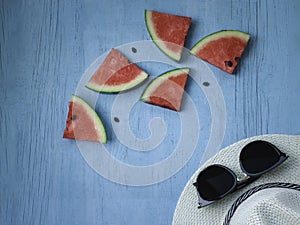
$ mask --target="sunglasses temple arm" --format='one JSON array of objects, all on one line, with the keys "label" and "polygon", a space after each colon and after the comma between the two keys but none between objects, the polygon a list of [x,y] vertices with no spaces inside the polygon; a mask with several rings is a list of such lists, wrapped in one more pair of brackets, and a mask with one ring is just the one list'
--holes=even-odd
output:
[{"label": "sunglasses temple arm", "polygon": [[236,190],[240,189],[246,186],[254,181],[259,178],[259,176],[251,177],[247,175],[246,176],[238,180],[236,188]]},{"label": "sunglasses temple arm", "polygon": [[[206,199],[201,198],[200,194],[199,193],[197,189],[198,202],[198,209],[206,206],[213,203],[215,201],[204,200]],[[193,185],[197,188],[197,183],[193,183]]]}]

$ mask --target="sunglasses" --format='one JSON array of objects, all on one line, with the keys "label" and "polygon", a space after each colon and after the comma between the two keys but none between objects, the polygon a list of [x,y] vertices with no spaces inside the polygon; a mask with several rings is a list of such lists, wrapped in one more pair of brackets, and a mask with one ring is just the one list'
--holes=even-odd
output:
[{"label": "sunglasses", "polygon": [[194,185],[196,187],[199,200],[199,208],[206,206],[218,200],[223,198],[228,194],[233,192],[249,184],[257,179],[263,174],[273,169],[285,161],[288,157],[285,153],[281,152],[276,146],[266,141],[258,140],[259,141],[254,141],[246,145],[241,151],[239,160],[240,166],[245,176],[239,180],[235,173],[227,167],[217,164],[210,165],[200,172]]}]

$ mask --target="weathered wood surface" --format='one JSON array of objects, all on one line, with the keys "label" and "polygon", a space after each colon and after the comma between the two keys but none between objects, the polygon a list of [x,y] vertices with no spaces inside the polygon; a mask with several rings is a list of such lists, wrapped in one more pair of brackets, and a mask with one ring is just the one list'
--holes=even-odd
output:
[{"label": "weathered wood surface", "polygon": [[[150,40],[144,22],[144,9],[151,9],[193,17],[193,21],[186,47],[190,48],[202,37],[214,31],[225,29],[236,29],[251,33],[251,40],[235,76],[230,76],[209,65],[222,90],[226,105],[226,130],[222,144],[224,147],[243,138],[267,133],[300,134],[300,106],[299,102],[300,88],[300,19],[300,0],[240,0],[140,1],[103,1],[90,0],[60,1],[56,0],[32,1],[1,0],[0,5],[0,194],[0,224],[7,225],[24,224],[63,225],[102,224],[100,225],[171,224],[176,203],[185,184],[198,166],[209,136],[211,119],[205,95],[191,80],[188,86],[188,93],[198,107],[201,127],[198,146],[188,163],[177,173],[165,181],[151,185],[134,187],[109,181],[98,174],[88,165],[81,155],[75,142],[62,139],[62,135],[68,110],[67,105],[84,72],[97,57],[117,46],[134,41]],[[168,137],[166,146],[175,146],[180,132],[178,122],[168,121],[169,113],[146,106],[150,110],[146,112],[139,104],[133,114],[139,119],[131,121],[131,128],[138,137],[147,137],[150,133],[142,134],[141,129],[144,117],[148,121],[158,114],[168,122]],[[157,162],[165,158],[172,152],[172,148],[161,151],[145,153],[133,152],[111,141],[111,155],[132,165],[146,165]],[[111,125],[109,109],[114,96],[106,95],[101,100],[99,112],[103,115],[104,123],[109,127],[108,134],[115,138]],[[154,76],[164,71],[166,66],[153,63],[144,65],[147,71]]]}]

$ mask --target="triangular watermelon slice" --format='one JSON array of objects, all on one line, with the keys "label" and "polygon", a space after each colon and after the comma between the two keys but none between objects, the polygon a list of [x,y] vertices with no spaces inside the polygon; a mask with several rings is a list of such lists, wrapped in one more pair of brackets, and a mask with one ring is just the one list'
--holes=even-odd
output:
[{"label": "triangular watermelon slice", "polygon": [[72,101],[69,102],[69,110],[67,119],[66,123],[66,127],[64,131],[63,138],[75,139],[76,140],[83,140],[103,143],[107,143],[107,138],[105,129],[102,122],[96,112],[81,98],[75,95],[72,96]]},{"label": "triangular watermelon slice", "polygon": [[250,35],[244,32],[239,31],[235,30],[223,30],[211,34],[205,37],[198,42],[189,52],[193,54],[200,58],[230,74],[233,74],[236,67],[240,58],[245,49],[250,38]]},{"label": "triangular watermelon slice", "polygon": [[90,79],[86,86],[88,88],[95,91],[99,92],[103,92],[114,93],[128,90],[136,86],[145,80],[149,75],[146,73],[134,63],[130,63],[128,59],[118,51],[116,49],[112,49],[107,56],[104,61]]},{"label": "triangular watermelon slice", "polygon": [[188,17],[168,14],[160,12],[148,10],[145,10],[145,19],[147,28],[150,35],[155,44],[161,49],[161,51],[171,58],[177,61],[180,61],[185,41],[192,19]]},{"label": "triangular watermelon slice", "polygon": [[151,81],[149,85],[147,86],[140,99],[144,102],[177,111],[180,111],[181,104],[184,91],[184,87],[185,87],[188,76],[189,70],[188,68],[182,68],[178,69],[175,69],[162,74],[157,77]]}]

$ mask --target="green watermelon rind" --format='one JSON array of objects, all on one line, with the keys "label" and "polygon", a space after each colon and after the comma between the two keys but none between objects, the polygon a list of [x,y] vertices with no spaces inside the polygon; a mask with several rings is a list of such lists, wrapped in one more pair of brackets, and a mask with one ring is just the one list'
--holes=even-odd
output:
[{"label": "green watermelon rind", "polygon": [[167,79],[171,77],[175,77],[184,74],[182,73],[187,74],[189,73],[189,68],[178,68],[166,72],[158,76],[151,81],[147,86],[139,99],[144,102],[149,102],[153,92],[160,86],[160,84],[167,80]]},{"label": "green watermelon rind", "polygon": [[[178,62],[180,61],[182,52],[174,52],[167,48],[165,44],[166,42],[162,40],[162,39],[158,37],[155,31],[154,26],[151,19],[152,11],[153,10],[145,10],[145,18],[146,26],[152,40],[159,49],[165,54],[172,59]],[[173,43],[169,43],[174,45],[176,45]]]},{"label": "green watermelon rind", "polygon": [[247,33],[237,30],[222,30],[210,34],[206,36],[199,41],[191,48],[190,53],[194,55],[195,55],[208,43],[212,41],[217,40],[221,38],[228,37],[234,37],[243,39],[247,41],[247,43],[250,38],[250,35]]},{"label": "green watermelon rind", "polygon": [[93,108],[84,100],[76,95],[72,95],[72,101],[73,103],[81,105],[86,111],[87,113],[94,122],[94,126],[98,132],[98,133],[100,137],[99,142],[102,143],[107,143],[107,137],[105,128],[100,118]]},{"label": "green watermelon rind", "polygon": [[146,72],[142,71],[137,76],[137,77],[129,82],[123,84],[117,85],[100,85],[96,83],[90,82],[84,86],[91,90],[98,92],[107,93],[118,93],[124,91],[126,91],[135,87],[141,83],[148,78],[149,75]]}]

